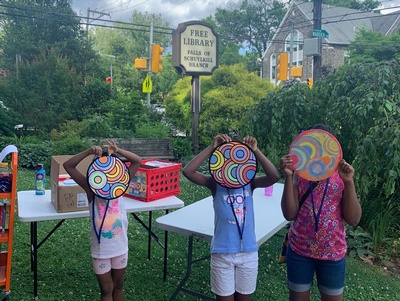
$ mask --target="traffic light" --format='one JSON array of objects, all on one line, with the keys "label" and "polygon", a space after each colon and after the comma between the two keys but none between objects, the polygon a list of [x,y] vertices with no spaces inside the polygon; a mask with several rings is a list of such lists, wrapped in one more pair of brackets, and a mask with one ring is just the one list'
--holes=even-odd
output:
[{"label": "traffic light", "polygon": [[293,66],[292,68],[291,66],[290,73],[290,77],[293,78],[301,78],[302,76],[302,66]]},{"label": "traffic light", "polygon": [[282,53],[280,53],[277,58],[277,79],[282,81],[286,81],[288,78],[288,53],[286,52]]},{"label": "traffic light", "polygon": [[151,66],[151,72],[155,73],[160,72],[163,70],[161,64],[163,60],[162,56],[161,56],[164,50],[159,44],[153,44],[152,47]]},{"label": "traffic light", "polygon": [[311,90],[313,85],[313,80],[311,76],[310,78],[307,78],[307,85],[308,85]]},{"label": "traffic light", "polygon": [[134,63],[135,69],[146,69],[147,67],[147,62],[146,58],[135,58]]},{"label": "traffic light", "polygon": [[111,77],[107,77],[106,80],[107,83],[111,83],[112,81]]}]

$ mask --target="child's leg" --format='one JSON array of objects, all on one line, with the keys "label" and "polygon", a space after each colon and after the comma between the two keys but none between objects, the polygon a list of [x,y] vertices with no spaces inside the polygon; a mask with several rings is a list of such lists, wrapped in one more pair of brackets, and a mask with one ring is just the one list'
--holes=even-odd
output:
[{"label": "child's leg", "polygon": [[94,271],[96,275],[100,287],[101,297],[100,301],[113,301],[112,295],[113,293],[113,286],[114,288],[111,272],[111,260],[109,259],[100,259],[92,258],[92,262]]},{"label": "child's leg", "polygon": [[258,252],[241,253],[237,253],[235,259],[236,272],[235,283],[235,301],[251,301],[251,297],[253,293],[256,289],[257,278],[258,274]]},{"label": "child's leg", "polygon": [[286,259],[287,270],[287,274],[289,293],[289,301],[310,301],[310,292],[313,282],[315,267],[313,259],[302,256],[299,255],[292,250],[289,245],[287,250]]},{"label": "child's leg", "polygon": [[310,301],[310,290],[303,292],[296,292],[292,290],[289,290],[289,301]]},{"label": "child's leg", "polygon": [[234,301],[251,301],[252,294],[246,294],[246,295],[238,293],[239,292],[235,292],[234,299]]},{"label": "child's leg", "polygon": [[335,296],[333,296],[327,295],[321,292],[321,301],[342,301],[343,299],[343,294]]},{"label": "child's leg", "polygon": [[123,288],[124,280],[124,276],[127,264],[128,258],[128,253],[126,253],[122,255],[111,259],[111,265],[112,269],[111,270],[113,285],[113,301],[123,301],[124,299],[124,293]]},{"label": "child's leg", "polygon": [[216,300],[221,301],[234,301],[234,291],[235,293],[234,281],[235,277],[234,272],[234,266],[232,262],[231,254],[211,254],[210,270],[211,286],[211,290],[216,296]]},{"label": "child's leg", "polygon": [[316,265],[316,271],[317,279],[322,301],[343,301],[343,293],[345,281],[346,265],[346,257],[338,261],[318,261]]}]

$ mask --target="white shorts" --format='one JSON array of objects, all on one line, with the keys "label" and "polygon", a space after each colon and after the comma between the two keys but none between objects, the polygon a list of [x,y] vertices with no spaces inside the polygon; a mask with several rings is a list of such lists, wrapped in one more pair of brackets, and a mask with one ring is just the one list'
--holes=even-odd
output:
[{"label": "white shorts", "polygon": [[234,253],[212,254],[210,266],[211,272],[211,291],[218,296],[230,296],[236,292],[247,295],[255,292],[258,272],[258,252],[257,252],[241,253]]}]

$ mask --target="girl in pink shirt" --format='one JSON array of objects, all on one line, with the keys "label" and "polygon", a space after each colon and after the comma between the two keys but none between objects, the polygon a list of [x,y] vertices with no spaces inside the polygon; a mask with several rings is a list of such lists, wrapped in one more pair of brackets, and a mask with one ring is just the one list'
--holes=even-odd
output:
[{"label": "girl in pink shirt", "polygon": [[[361,207],[357,197],[353,180],[354,168],[344,160],[341,161],[337,171],[327,179],[320,181],[312,190],[313,183],[300,177],[294,173],[290,155],[284,155],[280,161],[280,167],[285,175],[284,189],[281,202],[282,211],[286,219],[293,222],[289,231],[289,244],[286,256],[289,293],[289,301],[310,301],[310,293],[315,273],[322,301],[342,301],[344,286],[346,266],[346,261],[345,257],[347,249],[344,222],[352,226],[357,225],[361,217]],[[314,125],[307,129],[322,129],[334,135],[333,130],[327,125]],[[300,208],[299,204],[302,197],[308,189],[312,189]]]}]

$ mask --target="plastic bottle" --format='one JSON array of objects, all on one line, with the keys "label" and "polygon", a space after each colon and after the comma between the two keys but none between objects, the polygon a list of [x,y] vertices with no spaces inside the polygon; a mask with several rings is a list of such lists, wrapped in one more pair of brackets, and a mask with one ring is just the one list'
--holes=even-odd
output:
[{"label": "plastic bottle", "polygon": [[36,195],[43,195],[45,194],[46,184],[46,172],[43,166],[43,164],[38,164],[36,169],[35,178],[35,187]]},{"label": "plastic bottle", "polygon": [[10,192],[11,190],[11,172],[8,166],[8,163],[6,162],[1,162],[0,165],[0,192]]}]

